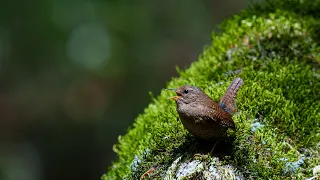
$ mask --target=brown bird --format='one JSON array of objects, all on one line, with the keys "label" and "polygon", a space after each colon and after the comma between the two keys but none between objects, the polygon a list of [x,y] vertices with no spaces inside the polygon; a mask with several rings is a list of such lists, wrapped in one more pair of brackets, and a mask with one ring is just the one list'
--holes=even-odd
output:
[{"label": "brown bird", "polygon": [[[187,85],[184,85],[176,89],[170,89],[175,91],[177,95],[167,99],[172,99],[176,101],[177,111],[184,127],[193,135],[198,138],[204,140],[210,140],[214,139],[218,140],[226,136],[226,132],[228,128],[235,130],[236,128],[235,124],[232,118],[232,114],[236,111],[236,107],[234,99],[238,90],[244,81],[240,78],[235,78],[221,99],[219,104],[211,99],[211,98],[202,91],[199,87]],[[213,150],[217,143],[216,143],[212,150]]]}]

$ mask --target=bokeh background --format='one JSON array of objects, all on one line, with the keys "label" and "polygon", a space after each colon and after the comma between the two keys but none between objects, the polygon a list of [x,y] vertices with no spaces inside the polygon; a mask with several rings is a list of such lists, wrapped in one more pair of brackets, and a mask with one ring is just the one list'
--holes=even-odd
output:
[{"label": "bokeh background", "polygon": [[177,76],[176,67],[185,68],[201,53],[205,44],[209,44],[212,30],[218,31],[217,25],[224,19],[240,11],[248,6],[249,0],[104,0],[33,0],[29,1],[15,0],[0,1],[0,180],[15,180],[98,179],[117,158],[112,149],[113,144],[117,142],[117,137],[124,134],[136,117],[150,101],[149,91],[156,96],[173,76]]}]

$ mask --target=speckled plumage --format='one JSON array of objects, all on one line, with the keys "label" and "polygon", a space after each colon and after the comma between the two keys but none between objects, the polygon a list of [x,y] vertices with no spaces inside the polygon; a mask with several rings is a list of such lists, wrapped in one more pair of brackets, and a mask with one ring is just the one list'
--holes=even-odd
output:
[{"label": "speckled plumage", "polygon": [[234,102],[234,98],[237,91],[243,82],[241,78],[236,78],[231,84],[223,97],[220,102],[221,105],[214,101],[199,88],[195,86],[185,85],[180,87],[176,90],[177,96],[173,97],[176,101],[177,107],[177,111],[179,115],[183,125],[188,131],[196,137],[205,140],[218,139],[224,137],[228,128],[235,129],[236,127],[232,119],[232,114],[236,109]]}]

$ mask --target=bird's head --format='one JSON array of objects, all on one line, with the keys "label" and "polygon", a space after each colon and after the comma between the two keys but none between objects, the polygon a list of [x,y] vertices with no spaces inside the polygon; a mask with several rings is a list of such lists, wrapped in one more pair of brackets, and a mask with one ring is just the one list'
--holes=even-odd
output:
[{"label": "bird's head", "polygon": [[177,95],[169,98],[168,99],[174,100],[178,103],[183,103],[181,102],[188,104],[192,102],[198,101],[199,100],[203,98],[203,97],[207,97],[207,96],[199,87],[195,86],[188,85],[184,85],[176,89],[170,88],[167,90],[172,90],[176,92]]}]

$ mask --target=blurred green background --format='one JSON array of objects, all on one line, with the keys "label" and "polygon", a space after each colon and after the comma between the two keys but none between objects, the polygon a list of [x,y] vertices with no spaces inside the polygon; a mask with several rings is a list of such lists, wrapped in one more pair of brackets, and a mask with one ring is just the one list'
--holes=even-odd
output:
[{"label": "blurred green background", "polygon": [[205,44],[209,44],[212,30],[218,30],[217,25],[224,19],[246,7],[249,0],[140,0],[133,1],[125,0],[33,0],[29,1],[11,0],[0,2],[0,180],[13,180],[100,179],[101,175],[107,171],[107,167],[117,158],[112,149],[113,144],[117,142],[118,135],[124,134],[135,118],[150,101],[149,91],[157,95],[171,77],[177,76],[175,66],[186,68],[202,51]]}]

